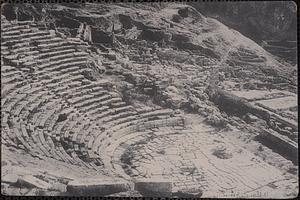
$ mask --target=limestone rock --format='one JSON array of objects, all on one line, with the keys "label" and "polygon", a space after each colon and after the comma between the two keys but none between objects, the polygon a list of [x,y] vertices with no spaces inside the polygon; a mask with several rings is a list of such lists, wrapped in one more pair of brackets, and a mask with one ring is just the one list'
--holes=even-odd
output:
[{"label": "limestone rock", "polygon": [[23,185],[29,187],[35,187],[43,189],[47,189],[51,187],[52,186],[48,183],[31,175],[25,175],[23,176],[19,178],[18,177],[17,183],[21,185]]},{"label": "limestone rock", "polygon": [[16,183],[19,177],[18,175],[14,174],[7,174],[1,177],[1,182],[6,183],[13,184],[11,183]]},{"label": "limestone rock", "polygon": [[68,115],[64,113],[63,113],[59,115],[57,121],[57,122],[61,122],[66,120]]},{"label": "limestone rock", "polygon": [[203,192],[201,189],[198,188],[196,189],[182,190],[178,191],[175,193],[173,193],[173,197],[182,198],[200,198],[202,196]]},{"label": "limestone rock", "polygon": [[150,179],[144,178],[146,179],[139,179],[135,181],[135,190],[139,191],[144,197],[169,197],[171,196],[172,188],[172,182],[168,181],[170,180],[162,179],[156,179],[148,178]]},{"label": "limestone rock", "polygon": [[139,39],[143,39],[149,41],[160,41],[162,40],[169,41],[171,37],[171,35],[165,32],[160,30],[147,29],[142,31],[139,37]]},{"label": "limestone rock", "polygon": [[127,181],[115,179],[80,179],[82,180],[78,180],[70,181],[67,186],[67,192],[70,194],[78,196],[103,196],[126,191],[130,189],[130,185]]}]

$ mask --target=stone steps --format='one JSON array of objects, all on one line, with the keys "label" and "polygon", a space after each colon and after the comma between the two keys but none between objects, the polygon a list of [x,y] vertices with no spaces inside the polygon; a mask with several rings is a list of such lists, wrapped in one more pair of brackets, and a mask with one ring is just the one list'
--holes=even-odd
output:
[{"label": "stone steps", "polygon": [[[4,39],[2,47],[4,58],[17,66],[15,67],[4,65],[1,69],[4,87],[3,87],[1,103],[3,110],[1,114],[3,118],[1,125],[5,131],[2,140],[8,145],[14,144],[17,148],[21,148],[33,155],[42,159],[51,158],[92,170],[100,170],[103,163],[101,152],[120,136],[125,136],[129,132],[137,132],[141,129],[148,130],[157,126],[173,126],[173,122],[166,122],[173,110],[142,110],[138,112],[130,105],[126,104],[118,94],[110,92],[106,87],[111,85],[107,80],[87,81],[81,72],[88,70],[88,62],[90,54],[86,52],[87,44],[79,39],[64,39],[57,36],[50,31],[43,30],[33,22],[23,22],[8,25],[4,29]],[[68,117],[63,121],[57,122],[64,113]],[[113,59],[115,55],[106,55]]]}]

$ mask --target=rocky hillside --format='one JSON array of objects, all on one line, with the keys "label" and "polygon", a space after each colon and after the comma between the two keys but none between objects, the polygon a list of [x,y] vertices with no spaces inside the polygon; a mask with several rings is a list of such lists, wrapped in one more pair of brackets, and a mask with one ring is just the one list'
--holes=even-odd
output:
[{"label": "rocky hillside", "polygon": [[215,2],[191,3],[195,8],[205,15],[216,19],[230,27],[240,31],[241,33],[255,41],[259,44],[261,44],[270,52],[286,60],[296,64],[297,44],[297,11],[295,2],[291,1],[278,1],[276,2],[237,2],[221,3]]},{"label": "rocky hillside", "polygon": [[[215,69],[230,68],[233,70],[241,69],[250,71],[249,76],[255,77],[255,80],[264,79],[268,76],[280,73],[286,80],[278,81],[295,84],[295,72],[296,68],[286,63],[279,62],[278,60],[253,41],[245,37],[238,32],[225,26],[216,20],[211,18],[207,18],[198,12],[195,8],[184,5],[160,4],[152,4],[128,5],[124,4],[108,5],[99,5],[89,4],[70,6],[48,4],[50,5],[38,6],[29,5],[15,8],[15,15],[6,17],[16,17],[20,20],[35,20],[45,23],[49,28],[53,28],[68,37],[73,37],[77,36],[82,24],[91,26],[91,42],[96,44],[107,45],[111,44],[110,34],[114,33],[117,42],[121,45],[117,49],[118,53],[130,57],[134,51],[127,53],[129,47],[136,46],[135,50],[140,50],[137,48],[145,48],[145,53],[149,50],[155,51],[158,58],[157,60],[151,58],[151,62],[161,61],[171,62],[175,64],[180,63],[185,63],[200,67],[211,65],[216,65]],[[292,24],[284,26],[286,31],[293,27]],[[275,35],[283,32],[277,31],[270,28],[269,32],[273,30]],[[232,74],[226,73],[226,77],[233,78]],[[252,75],[257,74],[261,73],[264,78]],[[261,30],[258,26],[254,30]],[[140,59],[147,59],[142,55]],[[265,39],[266,35],[261,37]]]},{"label": "rocky hillside", "polygon": [[[179,195],[190,193],[189,185],[203,185],[204,196],[219,195],[229,195],[232,188],[251,193],[254,188],[262,188],[261,181],[266,185],[277,180],[287,180],[288,184],[278,182],[276,187],[267,188],[267,192],[276,191],[279,197],[294,196],[297,185],[294,179],[298,136],[297,113],[297,67],[279,59],[267,51],[257,43],[217,20],[204,15],[191,5],[170,3],[128,4],[84,4],[3,4],[1,15],[1,106],[1,126],[4,133],[2,137],[6,169],[4,190],[9,194],[22,194],[17,188],[27,184],[36,186],[42,183],[37,191],[26,191],[28,195],[45,191],[49,194],[82,193],[81,187],[89,182],[79,182],[83,178],[93,178],[99,180],[108,180],[105,184],[111,184],[112,180],[120,183],[120,189],[114,193],[128,190],[127,182],[134,178],[161,175],[172,169],[176,175],[172,191]],[[240,177],[231,170],[235,168],[241,173],[248,172],[245,166],[252,166],[253,180],[250,187],[243,182],[249,178],[249,174]],[[194,169],[191,165],[193,155],[185,156],[184,150],[192,153],[197,148],[199,159],[207,159],[207,163],[194,163]],[[190,160],[185,163],[171,162],[164,164],[175,153],[178,157]],[[216,185],[215,177],[221,177],[222,185]],[[192,179],[185,178],[185,173],[195,173]],[[226,166],[228,171],[218,170],[217,165]],[[282,151],[273,151],[277,146],[285,146]],[[146,164],[156,161],[156,168]],[[188,183],[181,186],[182,178]],[[273,141],[267,145],[261,141]],[[237,159],[231,163],[225,159]],[[238,181],[228,181],[232,177]],[[190,140],[192,145],[185,146]],[[94,179],[91,184],[97,184]],[[228,190],[224,191],[224,184]],[[163,149],[166,145],[171,147]],[[60,169],[57,173],[56,166]]]}]

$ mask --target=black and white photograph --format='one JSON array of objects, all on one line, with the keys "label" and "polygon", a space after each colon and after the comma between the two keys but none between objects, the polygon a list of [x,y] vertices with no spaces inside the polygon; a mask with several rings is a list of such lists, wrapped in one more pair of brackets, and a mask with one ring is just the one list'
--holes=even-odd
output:
[{"label": "black and white photograph", "polygon": [[158,1],[154,2],[92,1],[80,1],[74,2],[22,1],[1,3],[1,196],[125,197],[198,198],[248,198],[259,199],[282,198],[289,199],[297,197],[299,192],[298,143],[298,71],[297,48],[297,4],[293,1]]}]

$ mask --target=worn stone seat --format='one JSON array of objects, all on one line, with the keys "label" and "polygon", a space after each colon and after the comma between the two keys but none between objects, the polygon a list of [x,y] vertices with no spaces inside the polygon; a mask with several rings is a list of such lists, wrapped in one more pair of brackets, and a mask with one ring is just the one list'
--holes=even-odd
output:
[{"label": "worn stone seat", "polygon": [[39,50],[41,57],[41,58],[46,57],[48,56],[46,55],[56,55],[57,52],[63,51],[67,51],[73,49],[71,50],[75,50],[73,45],[66,43],[66,44],[58,46],[54,48],[51,46],[47,47],[49,46],[44,46],[44,47],[39,49]]},{"label": "worn stone seat", "polygon": [[21,119],[27,119],[33,110],[37,108],[37,106],[41,104],[41,103],[45,101],[45,97],[46,99],[48,97],[47,92],[43,91],[40,91],[36,93],[28,93],[27,99],[27,103],[21,107],[20,108],[20,113],[19,115]]},{"label": "worn stone seat", "polygon": [[1,84],[10,84],[16,82],[17,82],[23,79],[22,74],[20,73],[16,73],[16,74],[15,76],[11,75],[10,75],[7,77],[3,77],[1,80]]},{"label": "worn stone seat", "polygon": [[11,96],[13,97],[9,99],[11,100],[6,104],[3,105],[3,110],[8,112],[12,112],[10,111],[13,110],[17,103],[26,97],[26,94],[19,94],[21,95],[17,95],[17,97]]},{"label": "worn stone seat", "polygon": [[12,71],[16,71],[16,68],[11,66],[2,64],[1,67],[1,73],[4,73],[2,74],[7,73]]},{"label": "worn stone seat", "polygon": [[30,33],[25,33],[18,35],[12,36],[7,36],[3,38],[5,42],[1,43],[5,46],[10,46],[13,48],[20,46],[29,46],[28,43],[29,42],[37,42],[39,43],[51,40],[53,39],[53,36],[51,35],[47,32],[34,32]]},{"label": "worn stone seat", "polygon": [[22,111],[22,110],[31,102],[27,100],[24,100],[22,101],[16,105],[16,106],[15,110],[10,113],[12,113],[14,117],[20,116],[20,115]]},{"label": "worn stone seat", "polygon": [[86,126],[90,126],[90,124],[88,120],[84,119],[85,121],[80,122],[74,127],[70,130],[70,132],[73,133],[68,136],[70,142],[71,141],[72,143],[76,143],[77,141],[77,137],[79,133],[79,132],[84,131],[84,130]]},{"label": "worn stone seat", "polygon": [[46,146],[47,146],[46,142],[43,140],[42,135],[41,137],[42,131],[39,129],[35,129],[34,126],[30,126],[30,130],[31,130],[30,136],[32,140],[32,145],[34,145],[33,149],[35,149],[36,153],[46,157],[55,157],[55,154],[52,154],[52,152],[49,152]]},{"label": "worn stone seat", "polygon": [[31,38],[31,40],[41,43],[50,43],[50,44],[54,42],[59,42],[63,41],[62,38],[51,35],[47,36],[39,37],[35,38]]},{"label": "worn stone seat", "polygon": [[49,62],[50,63],[45,63],[39,66],[39,69],[42,70],[48,67],[61,65],[64,64],[70,64],[70,60],[71,62],[80,61],[84,61],[82,60],[86,61],[86,57],[85,56],[81,57],[73,57],[75,56],[71,57],[55,61]]},{"label": "worn stone seat", "polygon": [[82,72],[85,70],[80,66],[75,65],[77,66],[72,66],[65,69],[61,69],[60,72],[60,73],[73,75],[74,76],[82,74]]},{"label": "worn stone seat", "polygon": [[[55,156],[56,158],[57,153],[54,153],[55,149],[50,148],[52,147],[52,142],[54,141],[50,142],[51,138],[46,134],[45,133],[42,129],[37,128],[35,131],[39,134],[37,135],[39,140],[40,140],[41,144],[46,151],[48,152],[48,156],[53,158],[56,159]],[[48,139],[45,139],[45,135],[46,137]]]},{"label": "worn stone seat", "polygon": [[[102,142],[104,142],[109,134],[107,136],[107,133],[106,132],[98,134],[96,137],[93,138],[96,138],[91,146],[93,152],[102,152],[102,150],[99,150],[100,146],[101,146],[105,143]],[[127,128],[128,132],[130,130],[135,130],[135,128],[128,128],[131,126],[135,126],[140,123],[144,120],[138,119],[135,122],[137,123],[128,123],[124,122],[125,125],[126,123],[125,127],[120,125],[114,127],[118,127],[114,129],[110,129],[110,131],[117,134],[117,133],[121,132],[123,132],[117,129],[118,128]],[[172,123],[168,124],[164,124],[167,125],[172,125]],[[106,141],[105,144],[111,143]],[[149,128],[153,127],[151,126],[147,127]],[[131,117],[133,116],[128,116]],[[160,123],[163,124],[165,123]],[[159,121],[158,119],[157,121]]]},{"label": "worn stone seat", "polygon": [[17,141],[17,137],[15,133],[11,131],[9,127],[6,125],[1,125],[2,131],[3,131],[3,135],[6,135],[6,139],[5,140],[13,147],[17,147],[18,142]]},{"label": "worn stone seat", "polygon": [[22,25],[30,25],[35,26],[33,25],[38,26],[33,22],[35,21],[26,20],[24,21],[11,21],[11,24]]},{"label": "worn stone seat", "polygon": [[[68,130],[65,131],[64,139],[62,139],[66,141],[64,142],[67,143],[69,147],[68,148],[69,154],[81,163],[84,162],[80,159],[83,158],[85,158],[79,150],[79,142],[80,138],[77,138],[79,134],[79,133],[84,131],[89,122],[87,119],[83,119],[80,121],[74,121],[70,122]],[[84,123],[79,123],[81,122],[86,122]],[[89,166],[93,168],[95,167]],[[85,163],[84,165],[86,165]]]},{"label": "worn stone seat", "polygon": [[74,52],[68,52],[70,53],[66,53],[55,55],[49,56],[45,58],[40,58],[41,63],[42,62],[47,62],[45,63],[49,62],[56,61],[68,58],[74,58],[75,56]]},{"label": "worn stone seat", "polygon": [[89,111],[103,107],[103,105],[104,104],[100,103],[108,100],[112,98],[111,97],[109,94],[104,94],[104,95],[99,97],[97,96],[92,96],[94,97],[90,99],[84,102],[83,102],[77,106],[75,106],[79,108],[84,112],[89,112]]},{"label": "worn stone seat", "polygon": [[[70,90],[70,95],[68,96],[75,96],[80,95],[81,92],[85,93],[85,91],[88,91],[93,88],[98,88],[96,87],[100,85],[97,85],[97,83],[91,82],[90,84],[84,85]],[[102,86],[100,86],[101,87],[102,89]]]},{"label": "worn stone seat", "polygon": [[34,125],[35,123],[38,127],[38,120],[42,120],[39,118],[41,114],[42,115],[43,112],[40,111],[45,110],[45,106],[44,108],[43,104],[47,104],[48,100],[52,97],[53,99],[53,95],[40,95],[40,97],[38,98],[29,105],[27,109],[28,111],[29,109],[30,113],[28,117],[28,120],[33,120],[31,121]]},{"label": "worn stone seat", "polygon": [[[136,112],[131,110],[127,111],[126,111],[113,115],[112,115],[107,119],[103,120],[104,123],[113,124],[111,125],[116,125],[117,123],[115,121],[122,119],[125,117],[132,116],[136,114]],[[109,123],[110,122],[112,123]]]},{"label": "worn stone seat", "polygon": [[41,49],[44,48],[54,48],[70,44],[66,41],[59,41],[57,42],[53,42],[45,44],[38,44],[37,47]]},{"label": "worn stone seat", "polygon": [[3,33],[7,33],[8,36],[10,32],[14,31],[18,31],[24,29],[28,29],[30,26],[28,24],[24,25],[16,25],[8,24],[3,27],[2,25],[1,28]]},{"label": "worn stone seat", "polygon": [[60,95],[60,94],[69,90],[70,89],[78,87],[82,85],[82,79],[83,81],[82,77],[76,77],[78,78],[74,78],[73,81],[71,81],[67,84],[63,86],[63,84],[60,84],[60,87],[54,89],[52,90],[60,96],[63,97],[63,95]]},{"label": "worn stone seat", "polygon": [[149,118],[150,117],[164,115],[170,115],[173,111],[170,109],[158,109],[160,110],[155,110],[151,112],[141,113],[140,116],[144,118],[147,117]]},{"label": "worn stone seat", "polygon": [[24,139],[21,132],[18,127],[19,121],[18,122],[16,118],[12,118],[14,119],[12,120],[13,126],[9,128],[13,129],[12,130],[10,133],[15,134],[16,141],[18,146],[19,146],[25,150],[30,151],[31,147],[29,145]]},{"label": "worn stone seat", "polygon": [[77,96],[77,94],[73,94],[76,95],[75,98],[70,98],[68,101],[74,105],[78,104],[80,106],[84,106],[85,101],[92,101],[94,99],[98,99],[96,100],[101,101],[101,99],[107,98],[111,97],[107,95],[107,92],[101,89],[98,90],[102,90],[97,92],[98,93],[88,92],[87,90],[86,94],[84,90],[82,96]]},{"label": "worn stone seat", "polygon": [[46,122],[53,117],[54,113],[55,115],[56,109],[60,109],[60,105],[57,101],[57,105],[55,105],[55,108],[52,108],[48,110],[50,111],[46,110],[46,111],[44,115],[45,116],[40,116],[40,120],[38,121],[37,126],[40,127],[47,128],[46,126]]},{"label": "worn stone seat", "polygon": [[[45,49],[40,51],[43,52],[38,54],[36,58],[39,59],[43,59],[54,56],[66,54],[64,53],[72,53],[76,50],[71,47],[73,46],[69,46],[69,48],[66,48],[66,47],[63,49],[62,50],[60,49],[54,51],[52,48],[47,51]],[[51,50],[53,51],[50,51]]]},{"label": "worn stone seat", "polygon": [[11,71],[6,72],[8,71],[4,72],[4,70],[1,75],[2,75],[2,78],[7,78],[15,76],[19,76],[23,73],[21,71],[13,70],[9,70]]},{"label": "worn stone seat", "polygon": [[112,112],[112,110],[108,108],[108,109],[103,112],[98,113],[95,115],[93,117],[94,120],[99,121],[97,120],[103,121],[103,118],[109,116]]},{"label": "worn stone seat", "polygon": [[86,113],[90,115],[92,119],[96,119],[96,116],[97,118],[99,114],[106,112],[109,110],[109,106],[100,106],[90,111],[86,111],[88,112]]},{"label": "worn stone seat", "polygon": [[38,54],[39,51],[37,51],[35,46],[24,46],[22,47],[14,48],[10,50],[12,53],[17,54],[30,55],[34,55]]},{"label": "worn stone seat", "polygon": [[[79,159],[79,157],[75,154],[74,154],[75,152],[73,150],[67,149],[69,152],[70,153],[66,153],[64,148],[61,145],[60,140],[56,139],[55,142],[56,144],[54,145],[59,147],[57,148],[59,148],[61,152],[67,160],[71,161],[72,165],[73,164],[84,166],[88,166],[86,164],[85,165],[81,159]],[[61,125],[60,127],[62,128],[58,128],[56,131],[58,131],[63,128],[62,127]]]},{"label": "worn stone seat", "polygon": [[23,79],[15,83],[7,84],[3,85],[3,87],[1,89],[1,96],[4,97],[8,94],[10,95],[15,91],[21,91],[25,89],[27,86],[28,88],[28,84],[27,80]]},{"label": "worn stone seat", "polygon": [[53,37],[50,33],[51,32],[45,31],[41,31],[37,30],[37,31],[21,33],[20,35],[21,39],[20,38],[19,42],[30,40],[36,40],[36,41],[38,40],[49,39]]},{"label": "worn stone seat", "polygon": [[69,76],[68,79],[63,80],[59,82],[47,84],[46,85],[45,84],[46,88],[51,89],[56,89],[57,91],[58,87],[66,88],[68,85],[66,84],[70,84],[76,81],[80,81],[85,78],[81,75],[76,75],[78,76]]},{"label": "worn stone seat", "polygon": [[11,36],[18,35],[22,32],[19,30],[9,30],[11,31],[6,31],[2,33],[2,36]]},{"label": "worn stone seat", "polygon": [[56,141],[62,141],[67,143],[67,141],[64,141],[64,138],[68,138],[68,130],[73,126],[69,124],[73,121],[76,123],[77,123],[76,121],[72,120],[72,119],[77,117],[78,113],[76,112],[72,112],[71,109],[68,111],[67,110],[69,109],[62,111],[65,114],[67,114],[67,119],[61,122],[57,122],[53,128],[53,130],[51,132],[52,136],[54,137]]}]

